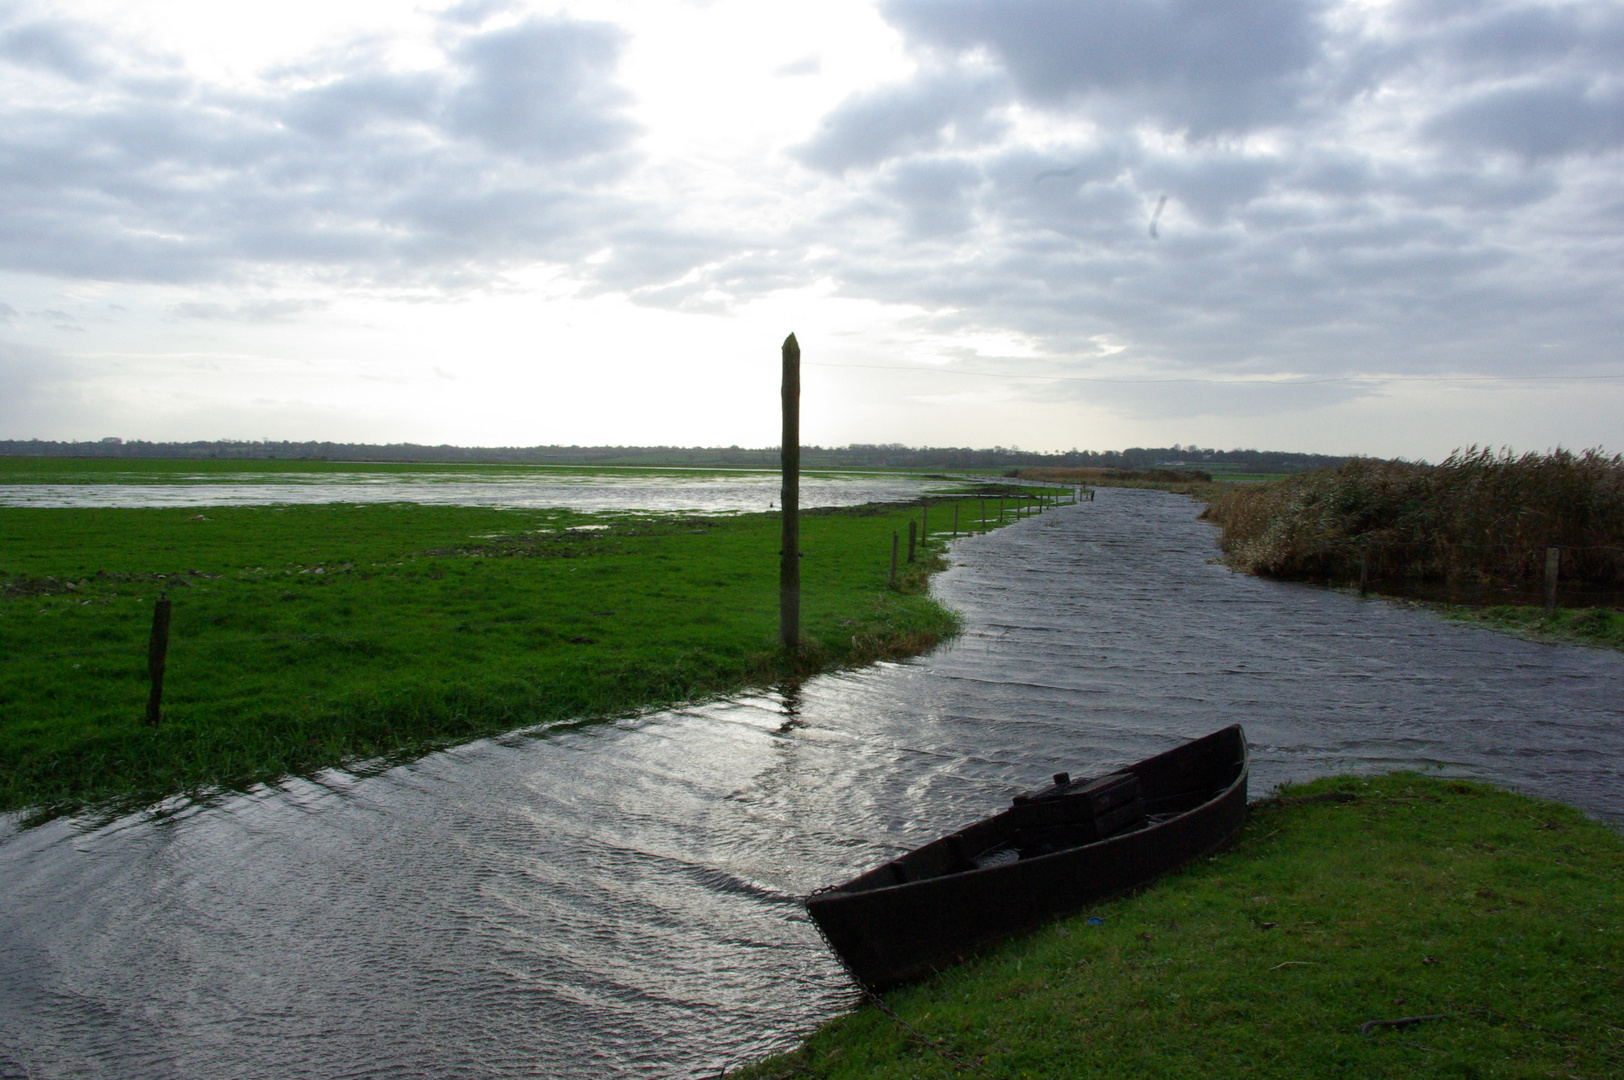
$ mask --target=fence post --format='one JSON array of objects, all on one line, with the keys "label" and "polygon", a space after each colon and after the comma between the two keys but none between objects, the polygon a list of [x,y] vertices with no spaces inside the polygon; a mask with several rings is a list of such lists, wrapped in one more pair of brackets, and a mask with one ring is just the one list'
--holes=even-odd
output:
[{"label": "fence post", "polygon": [[909,535],[908,562],[913,563],[915,559],[917,536],[917,522],[910,520],[909,525]]},{"label": "fence post", "polygon": [[1369,571],[1368,549],[1361,547],[1359,551],[1359,581],[1358,586],[1360,596],[1364,596],[1368,593]]},{"label": "fence post", "polygon": [[1561,549],[1555,546],[1546,548],[1545,575],[1546,594],[1545,601],[1545,612],[1547,620],[1553,617],[1557,606],[1557,592]]},{"label": "fence post", "polygon": [[782,513],[780,575],[780,636],[784,648],[791,652],[798,651],[800,604],[798,480],[800,464],[799,447],[800,351],[796,337],[792,332],[784,341],[781,348],[782,370],[781,394],[782,412],[781,464],[782,478]]},{"label": "fence post", "polygon": [[155,604],[149,644],[148,664],[150,687],[146,713],[147,724],[157,726],[161,721],[163,683],[166,664],[171,608],[171,601],[161,593]]},{"label": "fence post", "polygon": [[898,551],[899,538],[898,533],[894,530],[891,552],[890,575],[890,587],[894,589],[897,587]]}]

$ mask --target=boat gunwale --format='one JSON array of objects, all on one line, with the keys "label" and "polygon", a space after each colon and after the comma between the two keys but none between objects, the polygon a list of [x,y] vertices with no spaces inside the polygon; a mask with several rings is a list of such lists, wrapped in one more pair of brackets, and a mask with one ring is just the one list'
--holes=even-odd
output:
[{"label": "boat gunwale", "polygon": [[[914,880],[854,890],[846,887],[884,866],[900,861],[934,844],[982,824],[988,824],[1012,812],[1010,807],[912,849],[839,885],[825,887],[809,895],[804,902],[808,909],[815,903],[828,903],[843,897],[872,896],[898,890],[908,890],[951,879],[961,879],[984,873],[1009,873],[1014,867],[1041,865],[1044,861],[1073,856],[1083,849],[1101,849],[1113,844],[1143,839],[1151,834],[1176,825],[1191,815],[1200,813],[1221,802],[1249,779],[1250,751],[1240,724],[1236,723],[1117,770],[1128,771],[1201,742],[1216,739],[1230,732],[1239,734],[1240,757],[1236,774],[1228,784],[1189,809],[1158,823],[1085,844],[1075,845],[1032,858],[957,871]],[[1194,852],[1174,867],[1204,854],[1206,850]]]}]

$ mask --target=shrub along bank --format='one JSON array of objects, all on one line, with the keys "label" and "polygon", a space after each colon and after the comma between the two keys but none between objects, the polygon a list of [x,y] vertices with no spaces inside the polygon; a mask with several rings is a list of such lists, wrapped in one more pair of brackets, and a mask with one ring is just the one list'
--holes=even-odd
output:
[{"label": "shrub along bank", "polygon": [[[730,1074],[735,1080],[801,1077],[1165,1078],[1482,1077],[1600,1077],[1624,1075],[1624,837],[1568,808],[1475,784],[1402,774],[1373,780],[1335,778],[1281,791],[1283,797],[1257,805],[1236,844],[1137,895],[1098,906],[885,999],[907,1028],[870,1006],[831,1021],[790,1053]],[[1350,803],[1305,801],[1332,792],[1352,794]]]},{"label": "shrub along bank", "polygon": [[[777,647],[778,515],[677,518],[400,504],[164,509],[0,509],[0,810],[30,806],[45,814],[111,800],[119,806],[216,786],[240,786],[366,758],[390,761],[467,738],[534,725],[599,718],[769,684],[810,672],[925,652],[958,629],[957,619],[924,591],[928,573],[945,565],[938,527],[953,522],[954,499],[938,499],[930,507],[932,538],[908,564],[908,522],[921,518],[920,506],[877,506],[807,513],[802,520],[804,652],[793,659]],[[146,725],[148,628],[161,590],[174,605],[161,725]],[[979,499],[956,502],[962,527],[980,529]],[[893,534],[901,534],[898,588],[889,583]]]},{"label": "shrub along bank", "polygon": [[1597,450],[1516,456],[1475,449],[1457,452],[1439,466],[1357,459],[1332,470],[1309,473],[1265,484],[1227,487],[1212,493],[1205,517],[1222,527],[1225,557],[1235,568],[1278,578],[1349,583],[1364,575],[1372,582],[1440,583],[1467,586],[1537,587],[1545,572],[1548,548],[1560,548],[1563,580],[1604,590],[1624,587],[1624,456],[1607,457]]}]

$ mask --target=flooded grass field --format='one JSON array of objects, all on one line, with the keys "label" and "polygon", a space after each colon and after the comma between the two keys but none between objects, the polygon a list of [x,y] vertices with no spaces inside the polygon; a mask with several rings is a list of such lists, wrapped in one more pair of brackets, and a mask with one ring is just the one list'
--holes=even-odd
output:
[{"label": "flooded grass field", "polygon": [[[0,458],[0,507],[111,508],[405,502],[428,505],[515,508],[565,508],[585,512],[694,513],[710,514],[766,511],[779,499],[780,476],[776,470],[369,463],[299,461]],[[801,476],[801,506],[810,508],[907,501],[945,484],[918,474],[808,471]]]},{"label": "flooded grass field", "polygon": [[[208,786],[241,786],[359,759],[419,754],[432,747],[519,727],[595,719],[707,697],[804,673],[925,651],[956,630],[956,618],[922,591],[923,571],[938,564],[934,540],[891,581],[893,537],[926,520],[924,506],[825,507],[803,516],[804,649],[793,659],[777,645],[778,515],[582,514],[578,512],[397,503],[189,508],[0,508],[0,809],[61,810],[105,800],[146,800]],[[164,593],[171,607],[163,722],[153,728],[145,720],[147,644],[155,599]],[[939,498],[930,509],[971,529],[980,503]]]},{"label": "flooded grass field", "polygon": [[1614,823],[1624,821],[1624,655],[1527,641],[1373,599],[1237,574],[1219,564],[1216,535],[1190,500],[1160,492],[1103,490],[1099,498],[956,543],[931,592],[964,620],[962,634],[926,657],[831,673],[762,692],[580,728],[533,729],[465,743],[391,767],[328,770],[198,802],[179,800],[113,820],[61,818],[26,830],[14,815],[0,834],[0,1073],[50,1077],[207,1077],[257,1074],[271,1061],[280,1076],[699,1077],[796,1045],[800,1036],[858,1001],[803,913],[798,898],[984,815],[1056,771],[1104,771],[1237,721],[1252,745],[1254,791],[1336,773],[1375,774],[1402,768],[1493,783],[1557,800]]}]

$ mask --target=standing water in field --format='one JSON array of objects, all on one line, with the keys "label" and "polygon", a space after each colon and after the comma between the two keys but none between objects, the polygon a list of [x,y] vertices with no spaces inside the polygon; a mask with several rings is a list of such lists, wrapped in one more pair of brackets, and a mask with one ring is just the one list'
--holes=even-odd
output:
[{"label": "standing water in field", "polygon": [[[405,503],[512,508],[566,508],[580,512],[719,513],[767,511],[779,497],[780,477],[777,471],[557,469],[538,468],[445,471],[323,471],[304,474],[272,471],[260,473],[177,473],[159,478],[143,471],[93,473],[73,482],[0,483],[0,506],[121,508],[340,503]],[[812,473],[801,478],[802,507],[814,508],[912,500],[943,483],[915,475]]]},{"label": "standing water in field", "polygon": [[1101,772],[1238,720],[1253,743],[1253,789],[1331,772],[1433,767],[1573,803],[1624,822],[1624,655],[1515,639],[1378,601],[1236,575],[1216,563],[1215,535],[1189,500],[1157,492],[1104,490],[1096,503],[1067,507],[961,544],[937,591],[968,618],[961,641],[917,662],[816,678],[792,694],[751,697],[589,728],[480,741],[370,776],[334,772],[247,795],[89,828],[62,820],[0,838],[0,1077],[505,1077],[704,1076],[772,1050],[857,1000],[800,909],[798,897],[988,813],[1056,771]]}]

